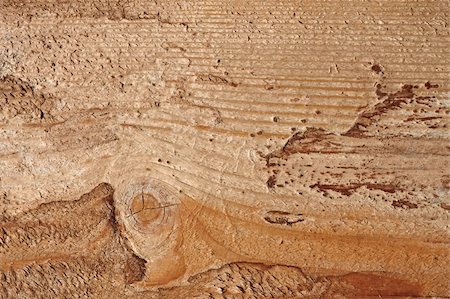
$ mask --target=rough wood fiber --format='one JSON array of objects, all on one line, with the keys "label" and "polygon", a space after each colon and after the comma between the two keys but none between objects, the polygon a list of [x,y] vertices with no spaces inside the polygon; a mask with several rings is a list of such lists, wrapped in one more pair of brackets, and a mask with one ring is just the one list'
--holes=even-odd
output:
[{"label": "rough wood fiber", "polygon": [[25,0],[0,0],[0,298],[364,298],[450,296],[449,217],[450,208],[449,137],[449,2],[445,0],[315,1],[261,1]]}]

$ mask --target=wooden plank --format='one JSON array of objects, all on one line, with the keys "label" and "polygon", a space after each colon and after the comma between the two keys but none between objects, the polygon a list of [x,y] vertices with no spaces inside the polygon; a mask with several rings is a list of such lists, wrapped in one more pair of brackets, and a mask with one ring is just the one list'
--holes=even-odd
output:
[{"label": "wooden plank", "polygon": [[449,218],[450,202],[449,143],[449,2],[444,0],[394,1],[225,1],[98,1],[2,0],[0,6],[0,298],[61,298],[65,297],[118,298],[233,298],[450,297]]}]

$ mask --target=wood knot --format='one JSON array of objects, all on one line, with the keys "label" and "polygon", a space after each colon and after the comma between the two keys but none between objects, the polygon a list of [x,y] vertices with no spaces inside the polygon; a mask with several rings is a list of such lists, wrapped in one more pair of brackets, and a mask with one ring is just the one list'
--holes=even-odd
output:
[{"label": "wood knot", "polygon": [[126,278],[128,282],[138,281],[144,285],[157,285],[165,283],[182,275],[185,270],[184,258],[179,249],[182,239],[181,203],[181,195],[176,189],[161,181],[152,178],[138,177],[131,183],[123,179],[123,184],[119,186],[117,197],[120,207],[120,212],[124,225],[124,233],[134,251],[146,261],[145,266],[147,272],[153,274],[140,281],[144,263],[140,260],[131,260],[126,269],[127,273]]},{"label": "wood knot", "polygon": [[126,214],[127,222],[131,225],[132,229],[144,234],[154,234],[156,237],[170,234],[176,229],[177,225],[179,198],[178,193],[169,186],[157,180],[150,179],[142,182],[128,186],[128,191],[125,195]]}]

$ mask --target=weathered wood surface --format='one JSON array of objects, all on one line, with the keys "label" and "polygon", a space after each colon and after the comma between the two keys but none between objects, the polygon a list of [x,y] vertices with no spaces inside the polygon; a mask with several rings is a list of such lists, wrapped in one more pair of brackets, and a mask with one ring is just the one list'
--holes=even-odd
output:
[{"label": "weathered wood surface", "polygon": [[449,167],[449,1],[387,1],[200,1],[0,0],[0,298],[70,298],[304,298],[418,296],[450,296],[449,199],[450,178]]}]

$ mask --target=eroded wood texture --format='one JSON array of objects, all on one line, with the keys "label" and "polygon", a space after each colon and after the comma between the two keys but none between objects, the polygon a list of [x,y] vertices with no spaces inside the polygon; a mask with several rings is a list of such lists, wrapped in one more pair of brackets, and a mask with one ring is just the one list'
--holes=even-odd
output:
[{"label": "eroded wood texture", "polygon": [[445,0],[394,1],[200,1],[0,0],[0,298],[309,298],[450,297],[449,198],[450,179],[449,166],[449,2]]}]

